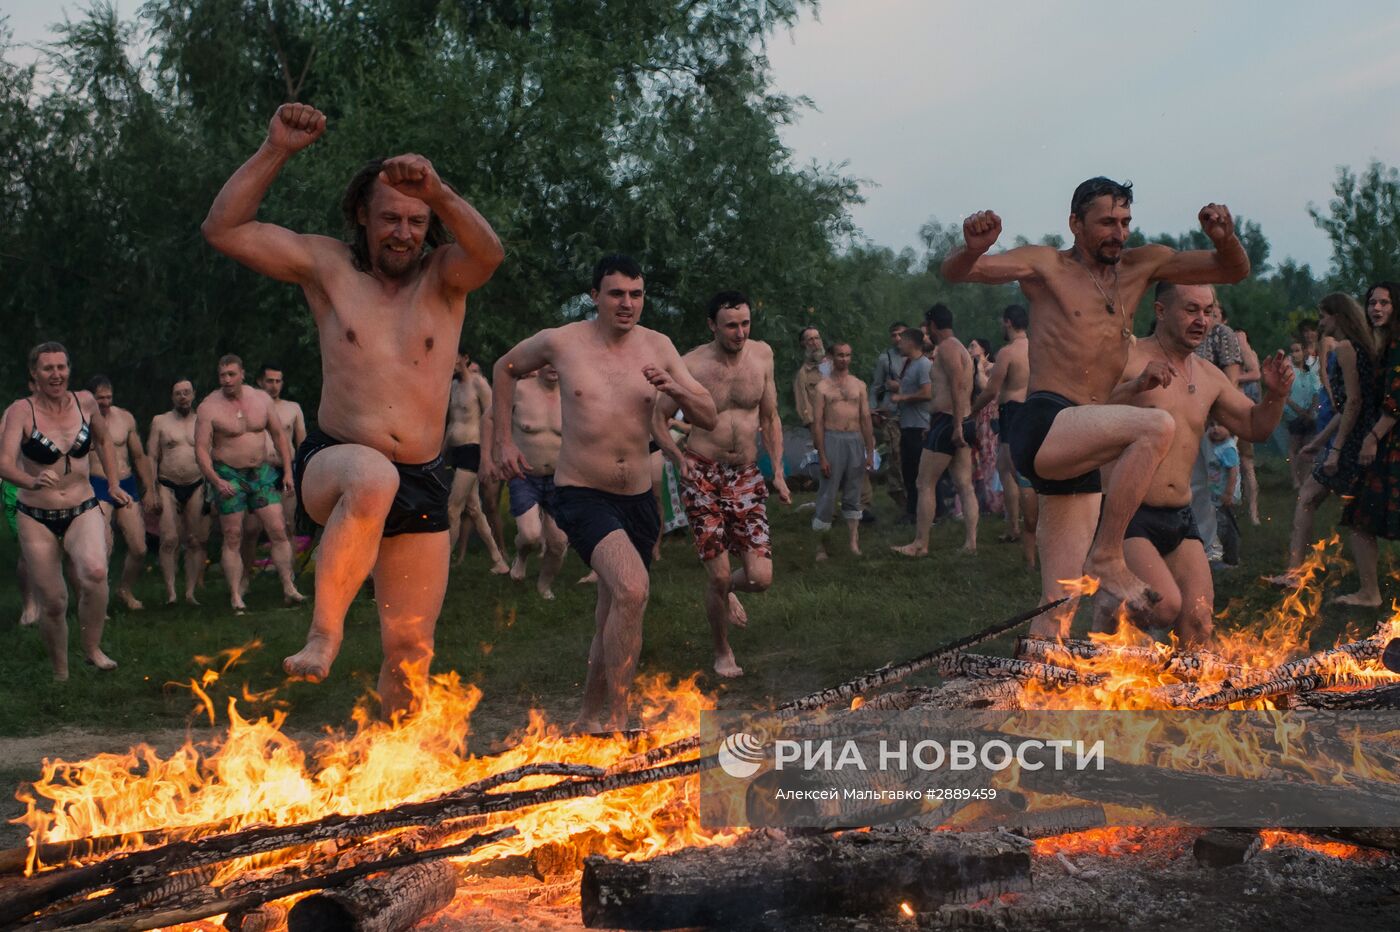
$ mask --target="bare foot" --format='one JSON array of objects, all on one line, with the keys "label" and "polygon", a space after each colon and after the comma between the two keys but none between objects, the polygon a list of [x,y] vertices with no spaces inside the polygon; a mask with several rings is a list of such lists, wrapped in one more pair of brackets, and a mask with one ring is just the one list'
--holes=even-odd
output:
[{"label": "bare foot", "polygon": [[853,542],[850,546],[850,551],[853,556],[859,557],[863,555],[860,549],[858,544]]},{"label": "bare foot", "polygon": [[921,547],[914,543],[901,546],[892,546],[891,550],[896,553],[909,557],[915,558],[927,556],[928,552],[927,547]]},{"label": "bare foot", "polygon": [[1288,589],[1293,589],[1298,587],[1301,582],[1301,575],[1291,571],[1269,577],[1263,577],[1264,581],[1269,585],[1277,588]]},{"label": "bare foot", "polygon": [[167,606],[172,606],[177,604],[178,600],[177,594],[172,590],[168,591],[166,599],[164,604]]},{"label": "bare foot", "polygon": [[306,601],[306,596],[302,594],[294,588],[288,591],[284,591],[284,605],[289,606],[300,605]]},{"label": "bare foot", "polygon": [[577,584],[581,585],[590,584],[596,584],[598,581],[598,577],[596,572],[590,572],[585,576],[580,578]]},{"label": "bare foot", "polygon": [[101,671],[110,671],[116,669],[118,665],[117,663],[100,650],[96,650],[93,654],[85,658],[85,662]]},{"label": "bare foot", "polygon": [[569,733],[575,735],[607,735],[612,734],[612,730],[603,725],[600,720],[592,719],[578,719],[568,729]]},{"label": "bare foot", "polygon": [[1336,597],[1332,600],[1333,604],[1370,608],[1377,608],[1382,605],[1382,601],[1378,593],[1375,597],[1359,592]]},{"label": "bare foot", "polygon": [[816,553],[815,558],[816,562],[822,562],[828,560],[828,555],[824,548],[819,548]]},{"label": "bare foot", "polygon": [[123,589],[118,589],[115,594],[128,610],[135,611],[142,610],[144,606],[129,590]]},{"label": "bare foot", "polygon": [[198,606],[200,605],[193,592],[186,592],[184,599],[185,603],[192,606]]},{"label": "bare foot", "polygon": [[313,683],[320,683],[328,674],[331,666],[338,653],[339,645],[326,636],[313,631],[309,634],[306,646],[296,654],[283,660],[283,669],[290,676],[303,678]]},{"label": "bare foot", "polygon": [[1000,535],[997,539],[999,543],[1009,543],[1018,542],[1020,539],[1020,534],[1007,532]]},{"label": "bare foot", "polygon": [[39,614],[37,608],[33,607],[27,607],[21,614],[19,620],[19,625],[24,626],[33,626],[37,624],[39,619]]},{"label": "bare foot", "polygon": [[537,591],[539,595],[543,600],[550,601],[554,600],[555,596],[550,587],[537,587]]},{"label": "bare foot", "polygon": [[1099,580],[1100,592],[1127,604],[1129,611],[1135,615],[1150,617],[1152,606],[1161,600],[1161,595],[1150,589],[1128,569],[1121,555],[1106,559],[1098,558],[1091,552],[1084,566],[1084,573]]},{"label": "bare foot", "polygon": [[971,555],[975,555],[977,551],[975,544],[966,544],[960,548],[960,552]]},{"label": "bare foot", "polygon": [[465,558],[465,550],[458,550],[450,563],[454,567],[460,566],[463,562]]},{"label": "bare foot", "polygon": [[523,555],[517,554],[515,559],[510,568],[509,573],[511,579],[517,582],[523,582],[526,577],[526,561]]},{"label": "bare foot", "polygon": [[729,623],[734,626],[745,628],[747,627],[748,617],[746,611],[735,593],[731,592],[729,595]]},{"label": "bare foot", "polygon": [[231,599],[231,607],[236,615],[241,615],[247,613],[247,607],[240,594]]},{"label": "bare foot", "polygon": [[743,675],[743,670],[736,662],[731,650],[730,651],[722,655],[717,655],[714,662],[714,671],[723,678],[736,678]]},{"label": "bare foot", "polygon": [[511,573],[511,567],[502,560],[498,560],[490,569],[490,573],[493,575],[506,575]]}]

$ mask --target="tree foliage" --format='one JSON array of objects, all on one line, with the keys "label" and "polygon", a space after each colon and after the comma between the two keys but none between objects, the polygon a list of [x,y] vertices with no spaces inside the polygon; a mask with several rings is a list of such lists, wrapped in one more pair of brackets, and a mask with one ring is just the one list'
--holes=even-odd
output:
[{"label": "tree foliage", "polygon": [[1364,172],[1356,173],[1346,166],[1340,167],[1326,212],[1314,205],[1309,205],[1309,212],[1317,226],[1325,232],[1332,244],[1335,277],[1340,286],[1360,295],[1373,282],[1400,278],[1400,171],[1373,160]]}]

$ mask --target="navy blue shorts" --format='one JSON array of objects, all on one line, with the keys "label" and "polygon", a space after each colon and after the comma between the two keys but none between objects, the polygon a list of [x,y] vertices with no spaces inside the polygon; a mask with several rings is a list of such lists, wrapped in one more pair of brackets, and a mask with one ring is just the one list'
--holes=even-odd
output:
[{"label": "navy blue shorts", "polygon": [[586,487],[568,486],[555,486],[552,502],[552,514],[558,527],[565,532],[571,544],[586,564],[592,567],[591,556],[598,543],[614,531],[623,530],[645,564],[649,569],[654,547],[660,535],[660,516],[651,490],[633,495],[614,494]]},{"label": "navy blue shorts", "polygon": [[[89,479],[97,499],[102,503],[113,504],[110,492],[110,484],[106,478],[90,475]],[[118,484],[119,488],[128,494],[134,502],[139,502],[141,497],[138,491],[138,486],[136,476],[132,474],[120,480]]]},{"label": "navy blue shorts", "polygon": [[[936,453],[952,456],[957,452],[953,440],[953,416],[946,413],[938,412],[932,414],[929,427],[925,438],[924,449]],[[976,447],[976,429],[974,423],[970,417],[962,422],[962,436],[969,447]]]},{"label": "navy blue shorts", "polygon": [[508,485],[510,515],[517,519],[537,505],[546,513],[553,517],[551,500],[555,487],[552,475],[546,476],[526,476],[510,479]]}]

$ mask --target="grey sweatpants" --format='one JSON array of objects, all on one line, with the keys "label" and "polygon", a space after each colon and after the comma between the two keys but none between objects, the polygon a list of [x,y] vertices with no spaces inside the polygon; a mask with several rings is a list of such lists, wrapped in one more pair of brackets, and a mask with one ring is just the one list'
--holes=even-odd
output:
[{"label": "grey sweatpants", "polygon": [[830,467],[831,475],[820,480],[812,526],[815,531],[825,531],[831,528],[838,490],[841,497],[841,516],[847,520],[859,520],[863,514],[860,502],[862,480],[866,458],[863,436],[858,432],[844,431],[826,431],[825,436],[826,457]]}]

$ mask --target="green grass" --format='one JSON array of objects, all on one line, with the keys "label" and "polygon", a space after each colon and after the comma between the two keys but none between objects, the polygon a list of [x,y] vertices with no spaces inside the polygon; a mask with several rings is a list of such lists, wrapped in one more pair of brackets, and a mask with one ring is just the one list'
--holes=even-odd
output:
[{"label": "green grass", "polygon": [[[1019,546],[995,543],[1004,526],[997,516],[983,522],[979,555],[959,554],[962,526],[950,521],[935,529],[932,558],[914,562],[889,553],[888,545],[908,541],[909,528],[895,526],[893,504],[877,490],[878,524],[862,528],[863,559],[849,556],[839,539],[827,564],[814,565],[815,537],[808,527],[811,513],[774,505],[775,584],[768,593],[745,597],[751,624],[731,639],[746,676],[729,682],[703,672],[700,685],[716,694],[721,707],[741,708],[794,697],[925,650],[1035,605],[1039,583],[1021,564]],[[380,656],[375,605],[363,596],[351,607],[345,645],[329,680],[319,685],[286,682],[279,661],[302,645],[310,609],[283,609],[274,579],[259,576],[249,597],[250,615],[233,617],[221,578],[212,566],[200,608],[162,607],[159,574],[153,565],[136,591],[149,608],[132,614],[114,602],[104,647],[122,666],[104,675],[77,661],[76,622],[70,619],[74,676],[67,684],[54,684],[37,630],[17,627],[18,595],[8,573],[15,557],[13,539],[0,542],[0,567],[6,568],[0,606],[0,737],[33,736],[62,727],[134,732],[181,728],[194,722],[195,700],[184,684],[204,668],[193,659],[259,639],[264,644],[209,690],[219,711],[246,683],[252,691],[274,690],[290,711],[289,728],[305,733],[347,722],[355,701],[374,685]],[[438,630],[436,671],[455,670],[485,691],[473,732],[489,742],[524,724],[528,708],[541,707],[557,722],[576,715],[593,621],[594,589],[573,584],[585,568],[572,552],[556,585],[557,601],[543,602],[533,589],[487,573],[484,554],[477,547],[453,574]],[[676,533],[665,541],[662,561],[655,565],[640,670],[679,677],[710,669],[709,637],[702,606],[704,575],[686,535]],[[1245,527],[1245,565],[1217,577],[1219,610],[1233,600],[1229,619],[1251,618],[1279,597],[1256,580],[1282,566],[1293,499],[1279,464],[1269,462],[1264,470],[1263,528]],[[1333,639],[1348,617],[1329,609],[1318,624],[1317,640]],[[1319,515],[1320,534],[1335,522],[1337,504],[1330,502]],[[1011,637],[987,650],[1008,651]],[[245,714],[268,708],[243,704]]]}]

